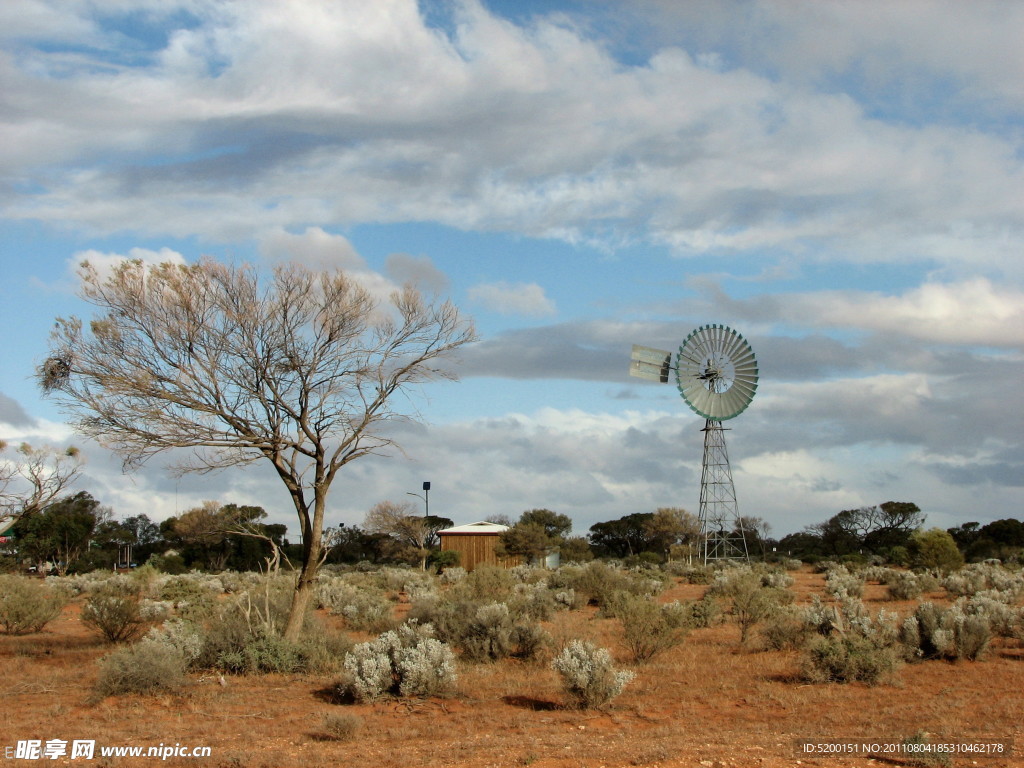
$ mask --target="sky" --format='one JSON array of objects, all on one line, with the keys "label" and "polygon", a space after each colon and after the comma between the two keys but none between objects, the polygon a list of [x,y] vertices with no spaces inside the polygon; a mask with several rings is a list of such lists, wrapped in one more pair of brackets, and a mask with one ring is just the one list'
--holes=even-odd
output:
[{"label": "sky", "polygon": [[757,354],[761,381],[750,408],[725,426],[740,513],[764,518],[777,538],[852,508],[894,500],[918,503],[932,527],[1024,516],[1024,47],[1024,3],[991,1],[611,0],[5,0],[0,7],[0,311],[6,335],[0,377],[0,439],[78,446],[88,462],[79,485],[123,517],[143,513],[158,521],[209,500],[263,505],[271,521],[295,525],[286,492],[274,475],[258,465],[175,479],[159,459],[125,475],[118,457],[76,435],[32,380],[55,318],[93,313],[76,295],[75,265],[84,259],[105,267],[125,258],[193,263],[202,256],[269,269],[282,260],[344,270],[381,289],[412,282],[449,297],[474,319],[481,339],[459,356],[460,382],[430,384],[408,394],[419,422],[401,427],[402,452],[355,461],[340,472],[329,503],[328,525],[357,525],[379,500],[406,501],[421,509],[422,481],[431,481],[430,511],[460,524],[541,507],[568,515],[581,535],[594,523],[670,505],[698,511],[703,422],[673,387],[628,377],[631,344],[676,350],[692,329],[713,322],[744,334]]}]

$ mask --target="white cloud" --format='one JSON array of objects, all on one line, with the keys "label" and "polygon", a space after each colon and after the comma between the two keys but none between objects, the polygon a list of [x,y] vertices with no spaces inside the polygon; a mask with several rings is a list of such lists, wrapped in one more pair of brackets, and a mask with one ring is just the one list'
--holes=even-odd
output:
[{"label": "white cloud", "polygon": [[260,244],[260,250],[264,257],[273,260],[294,261],[315,270],[331,270],[336,269],[362,271],[367,270],[367,264],[344,236],[328,233],[319,227],[308,227],[303,234],[293,234],[280,229],[270,232],[263,237]]},{"label": "white cloud", "polygon": [[371,269],[344,236],[329,233],[318,227],[308,227],[303,234],[294,234],[279,230],[272,231],[260,241],[260,253],[270,261],[286,261],[301,264],[311,269],[325,271],[340,269],[370,292],[379,303],[388,302],[391,295],[399,286],[383,275]]},{"label": "white cloud", "polygon": [[1024,348],[1024,293],[1011,285],[998,285],[985,278],[978,278],[953,283],[925,283],[898,295],[885,295],[877,292],[831,291],[778,295],[754,300],[753,304],[770,305],[776,309],[778,319],[810,327],[856,329],[940,344]]},{"label": "white cloud", "polygon": [[556,314],[555,304],[546,295],[543,287],[535,283],[511,283],[501,281],[494,283],[484,283],[471,287],[468,294],[471,301],[487,310],[507,315],[521,315],[535,317],[548,316]]},{"label": "white cloud", "polygon": [[126,255],[108,252],[102,252],[92,249],[77,252],[68,259],[67,265],[70,272],[77,275],[77,271],[83,262],[87,262],[94,267],[101,278],[105,278],[110,275],[115,267],[126,261],[141,261],[144,265],[151,266],[167,263],[183,265],[186,261],[182,254],[172,249],[165,247],[155,251],[151,249],[136,247],[130,249]]},{"label": "white cloud", "polygon": [[1024,348],[1024,292],[1005,286],[997,286],[984,277],[953,284],[927,283],[900,296],[884,296],[877,294],[831,293],[806,296],[796,302],[813,313],[820,323],[837,327],[862,328],[888,334],[898,334],[929,341],[950,344],[1006,346]]},{"label": "white cloud", "polygon": [[[106,229],[230,238],[270,230],[365,221],[434,220],[462,228],[491,229],[609,244],[648,239],[688,252],[716,249],[785,248],[807,259],[841,257],[852,261],[913,260],[1017,272],[1019,259],[1005,240],[1024,228],[1020,195],[1024,165],[1013,141],[975,126],[917,126],[908,121],[883,122],[848,95],[776,79],[753,70],[709,68],[684,48],[667,45],[643,65],[623,65],[577,29],[544,20],[523,28],[489,14],[479,3],[460,5],[454,36],[426,27],[413,0],[302,5],[284,13],[273,3],[195,6],[200,25],[176,31],[156,64],[110,70],[62,60],[58,78],[56,55],[35,49],[3,64],[0,75],[12,117],[0,131],[1,161],[12,176],[39,186],[6,202],[8,216],[59,218]],[[827,25],[867,30],[848,13],[832,5],[808,18],[765,5],[801,43],[796,53],[814,48],[814,20],[833,14]],[[958,4],[943,28],[951,31],[961,19],[973,38],[989,23],[988,12]],[[1001,54],[1018,47],[1001,35],[991,45]],[[866,34],[847,36],[853,50],[868,40]],[[906,29],[914,13],[894,11]],[[929,29],[940,23],[925,13]]]}]

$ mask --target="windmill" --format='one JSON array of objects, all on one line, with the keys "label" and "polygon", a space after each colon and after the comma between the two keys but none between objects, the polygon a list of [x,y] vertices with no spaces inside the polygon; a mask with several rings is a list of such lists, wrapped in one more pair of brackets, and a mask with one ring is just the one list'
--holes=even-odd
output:
[{"label": "windmill", "polygon": [[680,394],[692,410],[705,418],[699,513],[701,557],[704,562],[719,559],[748,559],[745,531],[739,514],[722,422],[736,417],[746,409],[755,394],[758,380],[758,367],[753,351],[741,334],[723,325],[704,325],[691,332],[680,347],[673,367],[671,351],[633,345],[630,375],[667,384],[673,369]]}]

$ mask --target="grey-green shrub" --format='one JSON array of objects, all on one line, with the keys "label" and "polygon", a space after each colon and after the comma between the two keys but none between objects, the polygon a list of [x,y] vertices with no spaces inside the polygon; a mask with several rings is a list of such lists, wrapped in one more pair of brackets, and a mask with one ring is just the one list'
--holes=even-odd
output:
[{"label": "grey-green shrub", "polygon": [[99,661],[100,673],[95,686],[96,694],[100,697],[130,693],[139,694],[173,693],[181,689],[185,682],[186,661],[178,651],[169,645],[147,638],[134,645],[125,646],[106,655]]},{"label": "grey-green shrub", "polygon": [[456,683],[455,658],[451,649],[433,637],[430,625],[407,624],[383,634],[373,641],[356,645],[345,657],[343,665],[349,677],[345,687],[359,701],[372,701],[387,695],[397,695],[405,697],[448,695]]},{"label": "grey-green shrub", "polygon": [[512,632],[514,625],[508,607],[505,603],[491,603],[478,606],[465,625],[457,644],[466,656],[475,661],[494,661],[508,656],[512,651]]},{"label": "grey-green shrub", "polygon": [[795,579],[786,572],[775,569],[769,569],[761,572],[761,582],[763,586],[780,589],[786,589],[790,587],[794,584]]},{"label": "grey-green shrub", "polygon": [[343,577],[321,579],[317,584],[315,594],[317,604],[325,608],[334,614],[343,616],[347,627],[353,630],[380,633],[395,626],[392,603],[381,589],[368,586],[357,586]]},{"label": "grey-green shrub", "polygon": [[590,603],[600,606],[616,592],[625,592],[641,595],[655,595],[664,589],[664,582],[651,578],[649,571],[626,571],[600,561],[593,561],[583,566],[560,568],[560,578],[555,582],[557,588],[572,588],[578,596]]},{"label": "grey-green shrub", "polygon": [[838,599],[844,596],[861,598],[865,582],[862,576],[852,573],[844,566],[834,566],[828,570],[825,583],[825,591],[830,595]]},{"label": "grey-green shrub", "polygon": [[178,618],[166,620],[160,628],[153,627],[146,635],[144,639],[167,647],[173,650],[181,656],[186,665],[193,665],[200,656],[202,650],[203,640],[199,627],[191,621]]},{"label": "grey-green shrub", "polygon": [[356,715],[349,713],[329,713],[322,715],[320,721],[320,731],[319,738],[331,741],[347,742],[352,740],[361,732],[363,725],[363,720]]},{"label": "grey-green shrub", "polygon": [[475,569],[469,573],[451,589],[451,595],[453,599],[465,601],[494,602],[509,602],[513,597],[516,579],[507,569],[489,565],[485,565]]},{"label": "grey-green shrub", "polygon": [[221,652],[217,666],[225,671],[235,674],[288,673],[299,672],[305,670],[305,660],[300,645],[275,635],[260,635],[250,638],[240,649]]},{"label": "grey-green shrub", "polygon": [[245,591],[218,605],[215,616],[203,624],[201,652],[193,664],[198,668],[216,669],[237,674],[256,674],[268,672],[328,672],[340,667],[342,654],[350,648],[350,641],[326,632],[312,612],[305,615],[302,638],[294,643],[284,640],[282,635],[290,605],[291,590],[286,580],[269,579],[252,591]]},{"label": "grey-green shrub", "polygon": [[690,564],[679,560],[666,563],[663,567],[666,573],[679,578],[690,584],[702,585],[711,583],[713,576],[713,569],[703,564]]},{"label": "grey-green shrub", "polygon": [[134,639],[141,631],[145,621],[141,609],[141,598],[134,584],[112,581],[97,588],[88,597],[81,611],[81,621],[87,626],[100,634],[110,642],[122,642]]},{"label": "grey-green shrub", "polygon": [[801,660],[801,673],[804,679],[814,683],[837,682],[843,683],[862,682],[874,685],[889,677],[899,666],[900,657],[894,648],[880,645],[866,637],[856,634],[838,634],[827,637],[816,637],[810,641]]},{"label": "grey-green shrub", "polygon": [[804,613],[790,606],[777,611],[767,618],[760,630],[761,636],[767,649],[772,650],[799,650],[812,638],[817,634],[816,625],[806,621]]},{"label": "grey-green shrub", "polygon": [[626,596],[618,601],[615,615],[622,622],[624,643],[631,653],[635,662],[644,662],[682,643],[688,633],[690,615],[684,606],[677,602],[665,605],[659,605],[649,598],[623,593],[618,593]]},{"label": "grey-green shrub", "polygon": [[1018,597],[1024,593],[1024,571],[1011,571],[1003,566],[986,563],[976,563],[964,567],[958,571],[947,575],[942,580],[942,585],[952,596],[970,596],[978,592],[993,590],[1010,593]]},{"label": "grey-green shrub", "polygon": [[902,633],[898,614],[881,610],[873,619],[868,613],[859,599],[844,594],[837,606],[824,605],[816,596],[811,605],[796,609],[810,635],[801,658],[801,670],[804,678],[812,682],[851,682],[858,681],[874,684],[884,679],[897,669],[904,656],[904,648],[901,644]]},{"label": "grey-green shrub", "polygon": [[730,610],[741,630],[740,644],[747,644],[751,629],[777,611],[782,606],[792,602],[793,594],[777,587],[764,586],[763,575],[747,566],[728,568],[717,576],[708,594],[715,596],[721,596],[729,600]]},{"label": "grey-green shrub", "polygon": [[518,623],[513,628],[511,638],[514,649],[513,655],[521,659],[529,661],[537,661],[545,659],[553,642],[551,635],[537,623]]},{"label": "grey-green shrub", "polygon": [[923,592],[923,587],[922,580],[917,575],[912,572],[893,572],[893,576],[887,577],[888,596],[890,600],[911,600],[920,597]]},{"label": "grey-green shrub", "polygon": [[459,566],[455,566],[444,569],[439,577],[440,581],[444,584],[454,584],[463,580],[467,575],[467,571],[463,568]]},{"label": "grey-green shrub", "polygon": [[180,617],[188,619],[201,619],[212,614],[215,603],[215,592],[213,588],[189,575],[165,577],[157,592],[159,600],[171,603],[175,611]]},{"label": "grey-green shrub", "polygon": [[459,649],[467,659],[478,662],[491,662],[513,655],[532,658],[542,651],[546,638],[535,621],[523,616],[515,616],[506,603],[445,600],[415,604],[409,614],[409,620],[432,626],[435,636],[443,642]]},{"label": "grey-green shrub", "polygon": [[907,649],[906,657],[924,659],[943,658],[953,660],[976,660],[985,654],[993,636],[991,619],[983,613],[970,614],[965,612],[961,604],[945,609],[928,602],[919,605],[914,614],[904,622],[900,636]]},{"label": "grey-green shrub", "polygon": [[22,577],[10,575],[0,575],[0,626],[6,634],[20,635],[40,631],[51,621],[59,616],[67,600],[63,592],[59,590]]},{"label": "grey-green shrub", "polygon": [[587,641],[573,640],[553,659],[552,666],[561,676],[568,706],[585,709],[602,707],[619,695],[634,676],[632,672],[615,668],[609,651],[604,648],[599,648]]},{"label": "grey-green shrub", "polygon": [[537,621],[548,621],[559,607],[565,607],[556,600],[556,593],[549,589],[546,581],[542,579],[534,581],[515,584],[513,596],[509,603],[510,610],[515,617]]},{"label": "grey-green shrub", "polygon": [[721,618],[722,608],[718,600],[712,594],[706,594],[699,600],[683,603],[690,616],[688,622],[694,629],[711,627]]},{"label": "grey-green shrub", "polygon": [[1015,607],[1016,596],[1010,592],[1001,592],[994,590],[987,590],[976,593],[968,598],[960,598],[953,604],[966,614],[983,617],[989,624],[993,634],[1002,637],[1010,637],[1014,636],[1015,627],[1020,620],[1022,610]]}]

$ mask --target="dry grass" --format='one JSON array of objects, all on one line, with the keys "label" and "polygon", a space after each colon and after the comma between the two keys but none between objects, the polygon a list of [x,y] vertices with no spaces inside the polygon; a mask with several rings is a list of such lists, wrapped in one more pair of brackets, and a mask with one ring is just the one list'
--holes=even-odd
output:
[{"label": "dry grass", "polygon": [[[903,740],[923,730],[938,738],[999,737],[1024,745],[1024,650],[1017,641],[998,640],[986,661],[951,664],[942,660],[905,666],[894,685],[804,685],[797,678],[797,654],[790,651],[757,652],[738,648],[739,627],[729,623],[692,631],[685,642],[644,665],[632,665],[617,621],[597,618],[594,609],[558,613],[547,626],[558,646],[578,637],[612,649],[615,660],[637,674],[607,711],[575,711],[564,708],[559,677],[549,666],[509,659],[492,664],[462,665],[454,698],[337,706],[328,699],[331,676],[277,675],[226,678],[224,686],[217,675],[190,675],[188,685],[179,694],[148,697],[125,695],[88,703],[100,670],[95,661],[111,648],[85,630],[77,619],[78,601],[40,634],[1,638],[0,733],[11,748],[18,739],[96,739],[102,745],[190,744],[213,747],[213,757],[202,761],[169,758],[163,765],[273,767],[357,765],[372,768],[535,766],[542,768],[711,765],[786,768],[795,764],[794,739],[860,737]],[[351,741],[325,739],[321,724],[326,713],[359,719],[361,729]],[[795,590],[801,603],[823,590],[822,576],[800,572]],[[886,602],[884,588],[865,592],[870,609],[910,611],[914,605]],[[705,588],[686,585],[673,588],[659,599],[695,599]],[[822,767],[866,765],[864,758],[803,761]],[[979,760],[981,766],[1024,764],[1024,757],[1015,762]],[[109,760],[107,766],[131,765],[130,761]]]}]

